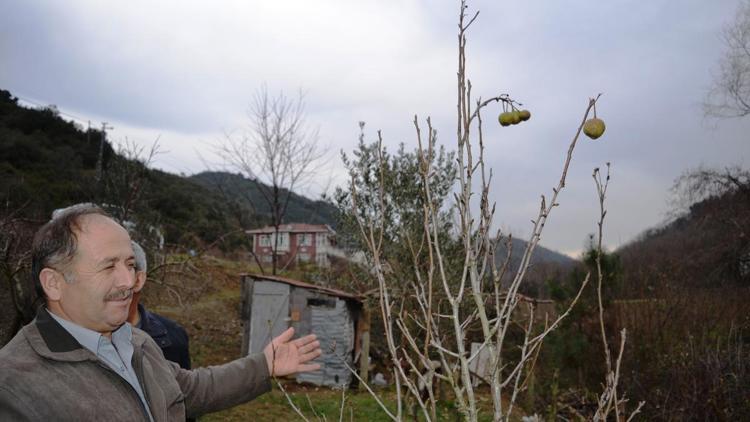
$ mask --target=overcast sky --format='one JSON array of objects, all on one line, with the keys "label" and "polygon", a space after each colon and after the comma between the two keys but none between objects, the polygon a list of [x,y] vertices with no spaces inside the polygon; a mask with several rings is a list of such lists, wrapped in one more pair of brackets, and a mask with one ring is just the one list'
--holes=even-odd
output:
[{"label": "overcast sky", "polygon": [[[271,92],[305,90],[309,124],[319,127],[321,143],[331,149],[329,169],[305,193],[314,197],[328,186],[343,183],[345,174],[337,151],[351,151],[356,146],[359,121],[366,121],[369,141],[380,128],[391,151],[401,142],[414,149],[413,115],[431,116],[443,144],[455,149],[456,52],[457,1],[214,1],[130,1],[126,2],[2,0],[0,11],[0,87],[24,100],[55,105],[64,113],[99,126],[103,120],[114,126],[109,135],[113,142],[132,141],[148,146],[159,136],[162,153],[154,166],[170,172],[190,174],[205,170],[205,162],[216,161],[210,147],[223,139],[223,134],[246,126],[248,107],[256,90],[265,83]],[[603,138],[578,144],[565,188],[542,236],[542,245],[575,256],[596,228],[598,205],[591,169],[613,163],[604,244],[613,249],[666,219],[669,188],[686,169],[697,167],[750,166],[750,120],[705,120],[700,106],[722,53],[721,28],[733,19],[739,0],[705,1],[512,1],[471,1],[469,9],[481,11],[468,36],[468,72],[476,94],[486,98],[506,92],[532,110],[530,122],[502,129],[490,117],[498,108],[485,111],[488,161],[496,173],[491,196],[497,203],[496,224],[520,237],[528,236],[542,194],[549,196],[559,180],[565,153],[590,97],[603,92],[597,110],[608,126]]]}]

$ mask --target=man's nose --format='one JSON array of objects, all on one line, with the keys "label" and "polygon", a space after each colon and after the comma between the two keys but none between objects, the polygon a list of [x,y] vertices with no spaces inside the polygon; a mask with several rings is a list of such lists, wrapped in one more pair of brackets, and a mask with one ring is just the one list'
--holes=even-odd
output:
[{"label": "man's nose", "polygon": [[131,266],[124,264],[118,266],[118,270],[116,276],[116,287],[119,289],[128,289],[133,288],[136,282],[135,272]]}]

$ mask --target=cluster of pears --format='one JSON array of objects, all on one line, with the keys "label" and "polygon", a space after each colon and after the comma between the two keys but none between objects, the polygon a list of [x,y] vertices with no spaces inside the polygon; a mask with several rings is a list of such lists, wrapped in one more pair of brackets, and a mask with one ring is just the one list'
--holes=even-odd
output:
[{"label": "cluster of pears", "polygon": [[519,110],[514,107],[511,111],[504,111],[499,115],[498,120],[501,126],[505,126],[514,125],[520,123],[520,122],[529,120],[531,115],[528,110]]}]

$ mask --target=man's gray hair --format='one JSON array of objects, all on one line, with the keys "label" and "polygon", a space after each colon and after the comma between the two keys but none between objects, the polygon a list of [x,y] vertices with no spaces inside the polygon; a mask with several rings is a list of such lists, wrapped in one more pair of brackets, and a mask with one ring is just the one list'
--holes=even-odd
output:
[{"label": "man's gray hair", "polygon": [[51,220],[54,220],[68,214],[81,212],[85,212],[98,207],[95,203],[79,203],[63,208],[55,209],[52,213]]},{"label": "man's gray hair", "polygon": [[147,273],[147,262],[146,255],[144,251],[140,245],[134,241],[131,241],[131,245],[134,253],[135,261],[135,268],[136,272],[142,272]]},{"label": "man's gray hair", "polygon": [[45,268],[52,268],[63,273],[66,282],[73,282],[73,275],[68,271],[67,267],[77,252],[78,240],[77,236],[80,229],[81,219],[86,216],[94,214],[112,218],[103,210],[92,203],[83,203],[74,205],[54,212],[52,218],[37,231],[32,242],[32,277],[38,296],[42,298],[46,297],[39,278],[41,271]]}]

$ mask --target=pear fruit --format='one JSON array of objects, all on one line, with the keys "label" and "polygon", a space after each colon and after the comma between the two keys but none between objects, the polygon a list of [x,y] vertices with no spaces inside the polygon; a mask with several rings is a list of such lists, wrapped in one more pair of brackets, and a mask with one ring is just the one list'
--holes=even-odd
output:
[{"label": "pear fruit", "polygon": [[515,110],[511,112],[512,122],[513,125],[517,124],[521,122],[520,112],[517,110]]},{"label": "pear fruit", "polygon": [[501,126],[505,127],[506,126],[512,125],[514,120],[511,112],[504,112],[499,115],[498,120]]},{"label": "pear fruit", "polygon": [[593,118],[587,120],[584,124],[583,130],[584,134],[593,140],[597,139],[604,133],[605,129],[605,124],[603,120],[598,118]]},{"label": "pear fruit", "polygon": [[520,117],[521,121],[526,121],[530,119],[531,114],[529,110],[525,110],[525,109],[519,112]]}]

